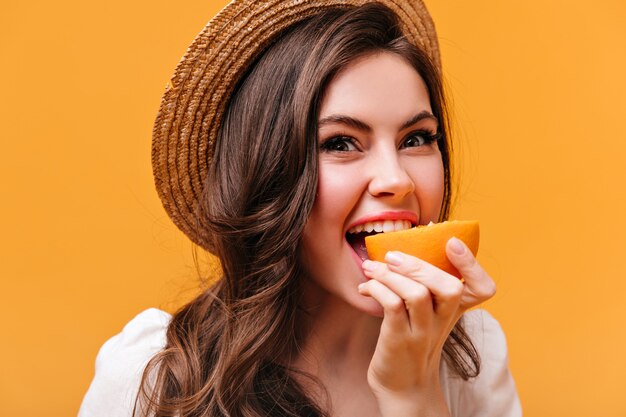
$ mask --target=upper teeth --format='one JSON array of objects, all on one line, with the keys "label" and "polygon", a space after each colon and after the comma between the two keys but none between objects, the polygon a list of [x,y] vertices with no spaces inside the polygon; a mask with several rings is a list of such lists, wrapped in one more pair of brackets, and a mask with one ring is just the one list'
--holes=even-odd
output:
[{"label": "upper teeth", "polygon": [[411,221],[407,220],[386,220],[384,221],[380,221],[368,222],[354,226],[348,230],[348,233],[373,232],[371,231],[380,232],[390,232],[408,229],[412,227]]}]

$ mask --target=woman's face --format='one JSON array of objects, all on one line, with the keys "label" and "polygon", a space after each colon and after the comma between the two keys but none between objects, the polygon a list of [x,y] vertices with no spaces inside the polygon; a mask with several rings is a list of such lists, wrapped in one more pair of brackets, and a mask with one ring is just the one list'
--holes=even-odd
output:
[{"label": "woman's face", "polygon": [[377,53],[356,60],[337,74],[328,86],[321,105],[318,123],[319,165],[318,190],[315,203],[303,234],[301,256],[308,278],[306,288],[307,301],[316,304],[340,302],[376,316],[382,316],[382,309],[377,302],[358,293],[357,286],[366,280],[361,267],[362,260],[366,258],[363,241],[365,231],[395,230],[437,221],[444,193],[444,169],[436,138],[438,123],[432,112],[427,88],[419,74],[403,59],[391,53]]}]

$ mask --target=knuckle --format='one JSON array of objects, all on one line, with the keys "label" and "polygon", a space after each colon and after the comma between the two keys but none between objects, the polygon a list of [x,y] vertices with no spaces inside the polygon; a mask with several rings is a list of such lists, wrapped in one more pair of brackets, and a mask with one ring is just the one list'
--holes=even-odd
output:
[{"label": "knuckle", "polygon": [[411,275],[417,275],[421,272],[423,268],[422,261],[416,258],[412,257],[411,258],[410,267],[408,268],[407,273]]},{"label": "knuckle", "polygon": [[430,291],[425,287],[421,285],[415,287],[407,297],[406,301],[412,305],[420,303],[431,299]]},{"label": "knuckle", "polygon": [[406,308],[404,300],[398,298],[391,301],[387,302],[385,306],[384,305],[385,310],[386,310],[393,313],[397,313],[402,312],[406,310]]},{"label": "knuckle", "polygon": [[387,268],[386,267],[382,267],[377,269],[377,273],[376,280],[380,281],[381,283],[388,284],[390,280],[392,272]]},{"label": "knuckle", "polygon": [[446,299],[460,299],[464,290],[464,286],[462,282],[454,277],[454,280],[447,285],[442,292],[442,297]]},{"label": "knuckle", "polygon": [[476,292],[479,297],[485,300],[492,298],[496,294],[497,288],[495,283],[488,275],[484,274],[481,279],[480,283],[476,287]]}]

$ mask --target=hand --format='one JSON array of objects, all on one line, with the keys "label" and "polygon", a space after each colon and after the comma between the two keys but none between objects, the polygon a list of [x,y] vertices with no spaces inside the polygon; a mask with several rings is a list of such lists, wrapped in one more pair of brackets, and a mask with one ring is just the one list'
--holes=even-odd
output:
[{"label": "hand", "polygon": [[448,415],[439,381],[439,367],[444,343],[458,320],[466,310],[492,297],[495,293],[495,284],[477,261],[469,249],[458,239],[452,237],[446,245],[446,255],[463,277],[463,281],[420,259],[398,252],[388,252],[385,263],[366,260],[363,264],[364,274],[371,279],[359,286],[360,293],[375,298],[384,309],[384,316],[378,341],[368,372],[368,382],[379,402],[383,415],[411,415],[406,413],[433,415]]}]

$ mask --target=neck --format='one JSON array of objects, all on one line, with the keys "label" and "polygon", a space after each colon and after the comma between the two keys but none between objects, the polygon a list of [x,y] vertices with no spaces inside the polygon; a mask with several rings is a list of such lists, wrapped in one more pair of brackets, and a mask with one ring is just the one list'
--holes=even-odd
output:
[{"label": "neck", "polygon": [[345,376],[355,372],[366,377],[367,370],[376,346],[382,319],[374,317],[356,309],[345,302],[325,292],[324,296],[315,297],[315,303],[308,299],[306,303],[307,307],[303,317],[306,329],[301,342],[297,366],[303,370],[311,373],[321,378],[339,375]]},{"label": "neck", "polygon": [[[368,369],[377,344],[382,319],[363,312],[344,301],[324,291],[318,287],[304,289],[305,298],[301,322],[303,326],[297,356],[291,367],[315,378],[310,379],[296,372],[294,377],[314,400],[334,416],[367,416],[378,415],[378,407],[367,381]],[[346,402],[345,398],[350,398],[355,401]]]}]

